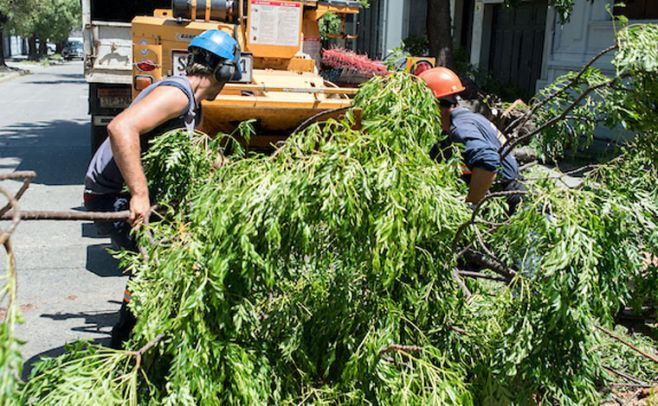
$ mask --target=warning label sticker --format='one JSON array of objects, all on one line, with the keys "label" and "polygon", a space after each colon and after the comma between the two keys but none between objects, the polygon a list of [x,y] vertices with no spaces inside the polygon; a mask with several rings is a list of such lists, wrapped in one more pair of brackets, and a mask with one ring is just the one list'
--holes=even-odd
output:
[{"label": "warning label sticker", "polygon": [[249,25],[249,40],[251,44],[285,46],[299,46],[300,36],[300,25],[302,14],[302,8],[301,3],[284,1],[251,0],[251,9]]}]

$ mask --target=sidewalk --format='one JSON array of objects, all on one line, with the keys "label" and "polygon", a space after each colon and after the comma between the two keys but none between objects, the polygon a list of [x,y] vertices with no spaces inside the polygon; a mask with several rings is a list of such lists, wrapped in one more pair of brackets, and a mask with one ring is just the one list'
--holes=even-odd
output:
[{"label": "sidewalk", "polygon": [[41,61],[28,61],[26,55],[19,55],[7,59],[6,62],[8,69],[0,68],[0,83],[8,81],[16,78],[22,76],[40,72],[49,67],[62,65],[66,63],[64,60],[49,59],[47,65]]},{"label": "sidewalk", "polygon": [[11,80],[24,75],[31,74],[30,70],[26,69],[27,64],[21,63],[16,64],[9,61],[7,61],[7,68],[0,68],[0,83]]}]

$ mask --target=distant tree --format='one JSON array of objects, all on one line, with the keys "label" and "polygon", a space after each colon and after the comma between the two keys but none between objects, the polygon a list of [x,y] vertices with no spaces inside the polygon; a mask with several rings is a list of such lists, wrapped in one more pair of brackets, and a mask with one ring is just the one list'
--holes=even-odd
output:
[{"label": "distant tree", "polygon": [[24,21],[29,16],[31,8],[37,0],[0,0],[0,67],[6,68],[6,62],[4,56],[4,43],[3,39],[4,33],[21,25]]},{"label": "distant tree", "polygon": [[[80,27],[81,21],[81,6],[79,0],[41,0],[30,10],[29,17],[25,19],[19,28],[19,32],[23,35],[27,37],[30,48],[29,55],[30,59],[37,59],[47,53],[47,41],[58,43],[65,41],[73,29]],[[39,45],[37,49],[37,41]]]},{"label": "distant tree", "polygon": [[39,10],[41,3],[39,0],[0,0],[0,2],[4,1],[7,5],[9,13],[8,25],[10,29],[19,35],[28,38],[28,44],[30,44],[30,56],[35,57],[35,53],[34,44],[36,44],[36,40],[32,33],[31,27],[34,25],[34,22],[37,17],[37,10]]},{"label": "distant tree", "polygon": [[[430,54],[437,58],[437,64],[441,66],[454,67],[452,26],[450,0],[427,0],[427,9],[426,26],[429,40]],[[575,0],[549,0],[549,4],[554,7],[560,16],[562,22],[567,22],[571,14]],[[505,5],[509,7],[517,6],[522,0],[505,0]]]},{"label": "distant tree", "polygon": [[0,68],[6,67],[6,63],[4,55],[4,38],[3,36],[5,27],[8,20],[8,16],[3,13],[4,7],[0,6]]}]

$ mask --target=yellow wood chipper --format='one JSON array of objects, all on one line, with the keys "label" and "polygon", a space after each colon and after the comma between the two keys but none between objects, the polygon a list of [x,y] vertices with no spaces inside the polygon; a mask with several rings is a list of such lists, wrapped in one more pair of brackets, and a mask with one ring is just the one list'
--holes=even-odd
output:
[{"label": "yellow wood chipper", "polygon": [[249,142],[249,148],[265,149],[290,135],[300,124],[313,117],[324,119],[341,114],[351,103],[351,98],[357,90],[351,88],[342,88],[324,80],[318,70],[320,62],[320,33],[318,21],[325,13],[330,12],[340,15],[355,14],[361,10],[358,1],[218,0],[173,0],[171,9],[156,9],[153,16],[137,16],[132,21],[133,58],[132,81],[133,97],[153,82],[165,76],[184,75],[187,56],[187,47],[192,38],[208,29],[220,29],[234,36],[240,45],[242,53],[241,61],[242,77],[241,82],[229,82],[215,100],[202,102],[203,116],[202,130],[210,135],[234,130],[241,121],[255,119],[256,133]]}]

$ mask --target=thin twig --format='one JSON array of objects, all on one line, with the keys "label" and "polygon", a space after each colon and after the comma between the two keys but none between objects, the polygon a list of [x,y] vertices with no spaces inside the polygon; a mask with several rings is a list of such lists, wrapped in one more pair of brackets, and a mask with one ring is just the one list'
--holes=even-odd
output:
[{"label": "thin twig", "polygon": [[452,243],[453,249],[456,249],[457,245],[461,236],[467,227],[475,223],[477,215],[484,204],[490,200],[494,198],[501,197],[506,197],[516,195],[524,195],[528,193],[527,191],[518,190],[516,191],[510,191],[496,192],[487,194],[484,198],[479,201],[473,210],[470,220],[460,226],[456,233]]},{"label": "thin twig", "polygon": [[165,336],[165,335],[166,334],[163,333],[159,334],[142,347],[137,351],[140,355],[142,355],[152,348],[154,346],[160,342]]},{"label": "thin twig", "polygon": [[633,383],[616,382],[612,382],[608,384],[611,386],[619,386],[637,388],[650,388],[653,386],[649,385]]},{"label": "thin twig", "polygon": [[487,246],[477,226],[476,225],[473,229],[475,233],[477,240],[482,248],[485,252],[485,253],[491,257],[496,257],[495,255]]},{"label": "thin twig", "polygon": [[470,301],[472,297],[472,294],[460,276],[458,271],[456,269],[452,269],[451,273],[453,277],[466,297],[467,298],[467,302],[471,302]]},{"label": "thin twig", "polygon": [[[26,176],[32,174],[36,176],[36,174],[32,172],[20,173],[26,175],[23,180],[23,183],[21,187],[14,196],[14,199],[17,201],[22,197],[29,187],[34,176]],[[0,217],[9,211],[12,207],[9,201],[0,211]]]},{"label": "thin twig", "polygon": [[607,366],[603,366],[604,369],[609,372],[620,377],[630,381],[637,385],[639,385],[643,387],[652,387],[649,384],[633,376],[626,373]]},{"label": "thin twig", "polygon": [[469,336],[472,334],[470,334],[465,330],[459,327],[452,325],[448,328],[458,333],[464,335]]},{"label": "thin twig", "polygon": [[492,230],[506,225],[510,225],[511,221],[508,219],[507,221],[501,222],[494,222],[483,220],[477,220],[473,223],[474,225],[481,224],[490,227]]},{"label": "thin twig", "polygon": [[509,283],[510,279],[498,276],[490,275],[479,272],[465,271],[459,270],[458,272],[460,276],[477,279],[482,279],[494,281],[498,282]]},{"label": "thin twig", "polygon": [[423,348],[419,346],[413,345],[390,344],[389,345],[381,350],[380,350],[379,354],[381,355],[386,353],[395,352],[422,352]]},{"label": "thin twig", "polygon": [[626,405],[625,404],[624,400],[619,398],[619,397],[614,394],[611,394],[611,398],[619,405],[622,406]]},{"label": "thin twig", "polygon": [[631,343],[616,335],[612,332],[600,326],[596,325],[595,328],[604,333],[615,340],[623,344],[637,353],[650,360],[658,364],[658,357],[655,355],[646,352],[640,349]]},{"label": "thin twig", "polygon": [[562,178],[566,176],[570,176],[579,173],[584,172],[591,169],[592,170],[600,167],[603,165],[595,164],[586,165],[569,171],[563,172],[559,172],[554,175],[549,174],[549,175],[542,177],[524,177],[522,181],[538,181],[552,179],[558,179]]},{"label": "thin twig", "polygon": [[523,171],[535,166],[538,165],[538,161],[537,160],[533,160],[533,161],[519,167],[519,172],[523,172]]},{"label": "thin twig", "polygon": [[555,117],[529,133],[509,140],[509,141],[500,147],[499,151],[501,161],[505,159],[514,148],[517,145],[526,140],[531,138],[561,121],[587,97],[591,93],[599,89],[613,84],[620,79],[624,78],[629,75],[623,75],[618,77],[617,77],[590,87],[583,91],[574,102],[569,105],[561,114]]},{"label": "thin twig", "polygon": [[7,198],[8,204],[12,209],[13,213],[9,216],[8,216],[7,220],[11,220],[10,226],[5,230],[0,231],[0,244],[4,244],[9,238],[18,225],[21,219],[20,216],[20,212],[18,209],[18,203],[14,197],[4,188],[0,186],[0,194],[3,194]]},{"label": "thin twig", "polygon": [[512,122],[502,133],[506,135],[516,128],[520,125],[524,125],[532,115],[536,114],[536,112],[550,101],[576,84],[588,69],[599,59],[606,54],[614,50],[618,49],[618,43],[601,51],[597,54],[585,65],[581,69],[578,74],[565,85],[548,96],[539,103],[538,103],[530,110],[525,114]]},{"label": "thin twig", "polygon": [[323,117],[339,113],[343,111],[347,111],[353,108],[353,106],[348,106],[322,111],[312,116],[307,119],[300,124],[291,134],[295,134],[302,131],[307,128],[311,125],[321,120]]},{"label": "thin twig", "polygon": [[161,341],[165,337],[164,333],[159,334],[138,350],[131,353],[136,357],[136,368],[139,368],[141,366],[142,356],[149,350]]},{"label": "thin twig", "polygon": [[0,174],[0,181],[9,180],[15,180],[32,179],[36,177],[37,176],[36,172],[32,171],[15,171],[17,172],[13,172],[4,174]]}]

